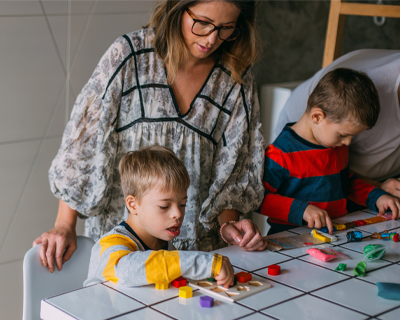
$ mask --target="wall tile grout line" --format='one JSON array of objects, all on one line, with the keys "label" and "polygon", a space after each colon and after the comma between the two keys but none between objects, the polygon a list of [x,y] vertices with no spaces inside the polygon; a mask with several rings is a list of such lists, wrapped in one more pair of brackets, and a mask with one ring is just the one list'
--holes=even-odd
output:
[{"label": "wall tile grout line", "polygon": [[49,139],[53,138],[62,137],[62,135],[53,135],[51,136],[43,137],[39,137],[27,139],[13,140],[2,142],[0,142],[0,146],[5,145],[21,143],[30,142],[36,141],[44,139]]},{"label": "wall tile grout line", "polygon": [[65,92],[66,90],[65,99],[65,107],[64,105],[65,111],[64,126],[66,127],[68,123],[69,117],[69,104],[70,82],[70,55],[71,33],[71,0],[68,0],[68,5],[67,26],[67,33],[66,64],[66,71]]},{"label": "wall tile grout line", "polygon": [[8,225],[2,240],[0,244],[0,257],[9,233],[16,217],[19,208],[26,191],[28,185],[39,157],[41,151],[45,142],[52,123],[59,105],[63,91],[65,86],[65,81],[61,87],[60,91],[58,95],[57,101],[51,113],[51,115],[48,121],[43,139],[42,139],[34,158],[26,179],[19,197],[14,211]]},{"label": "wall tile grout line", "polygon": [[38,0],[42,10],[44,19],[45,19],[48,29],[50,33],[51,38],[57,54],[60,63],[65,76],[67,72],[66,69],[66,68],[62,60],[62,58],[53,32],[51,28],[51,26],[47,16],[46,13],[42,0]]}]

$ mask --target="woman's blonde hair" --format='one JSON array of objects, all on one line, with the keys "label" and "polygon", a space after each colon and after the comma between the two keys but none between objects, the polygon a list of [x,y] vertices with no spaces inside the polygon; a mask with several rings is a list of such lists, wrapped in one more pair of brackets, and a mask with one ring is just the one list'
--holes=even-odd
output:
[{"label": "woman's blonde hair", "polygon": [[176,191],[187,190],[190,184],[190,179],[187,170],[184,165],[170,149],[162,146],[155,145],[144,147],[136,151],[131,151],[124,155],[119,164],[119,169],[121,180],[121,184],[125,198],[129,195],[134,196],[139,202],[148,191],[157,186],[163,191]]},{"label": "woman's blonde hair", "polygon": [[[175,1],[169,0],[164,0],[156,5],[149,23],[146,27],[154,27],[155,31],[154,47],[156,53],[160,56],[163,61],[164,65],[168,64],[168,70],[167,83],[172,84],[176,76],[179,65],[187,59],[187,50],[181,29],[182,16],[185,9],[203,1],[196,1],[180,0]],[[233,4],[239,9],[240,13],[237,22],[237,27],[241,28],[240,35],[233,41],[224,41],[218,49],[213,53],[216,59],[221,59],[231,74],[233,80],[240,84],[242,83],[242,76],[245,70],[256,62],[260,55],[261,49],[259,35],[256,22],[256,11],[257,1],[242,1],[222,0]],[[215,1],[213,0],[202,0],[205,1]]]}]

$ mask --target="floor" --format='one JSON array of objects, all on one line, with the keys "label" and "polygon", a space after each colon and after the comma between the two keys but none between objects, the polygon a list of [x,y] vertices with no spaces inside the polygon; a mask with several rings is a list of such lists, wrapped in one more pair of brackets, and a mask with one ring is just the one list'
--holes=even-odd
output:
[{"label": "floor", "polygon": [[[368,239],[372,233],[388,230],[400,233],[400,221],[387,221],[382,223],[356,228],[363,232],[363,241],[358,243],[347,243],[345,239],[347,231],[338,232],[339,241],[334,245],[325,244],[321,246],[333,246],[335,250],[345,254],[350,258],[323,262],[312,257],[306,253],[307,248],[302,248],[277,252],[266,251],[257,253],[245,252],[234,246],[216,251],[222,254],[228,256],[236,271],[249,271],[254,279],[264,281],[272,285],[272,288],[234,303],[225,302],[217,299],[215,305],[210,309],[200,308],[199,299],[203,294],[199,291],[194,292],[193,299],[184,299],[177,297],[177,289],[173,288],[163,291],[155,290],[153,286],[134,288],[117,287],[107,282],[48,299],[48,304],[54,306],[68,319],[184,319],[245,319],[249,320],[286,319],[306,320],[317,319],[379,319],[383,320],[400,319],[400,300],[387,300],[377,296],[376,282],[391,282],[400,283],[400,243]],[[386,248],[386,255],[379,261],[367,263],[367,273],[365,277],[353,276],[353,270],[356,264],[363,259],[362,249],[369,243],[382,243]],[[340,223],[373,217],[374,213],[367,210],[347,215],[333,221]],[[266,267],[271,264],[280,264],[282,273],[277,276],[269,276]],[[282,236],[300,234],[311,231],[307,228],[302,227],[278,235]],[[339,263],[347,263],[347,268],[344,272],[334,271]],[[67,317],[66,313],[74,316]]]}]

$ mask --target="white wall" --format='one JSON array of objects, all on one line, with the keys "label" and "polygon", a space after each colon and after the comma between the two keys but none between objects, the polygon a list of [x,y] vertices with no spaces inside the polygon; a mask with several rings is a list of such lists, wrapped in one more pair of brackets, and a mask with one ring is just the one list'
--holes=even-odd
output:
[{"label": "white wall", "polygon": [[[32,0],[28,1],[8,1],[0,0],[0,201],[1,205],[0,220],[0,319],[22,319],[22,259],[36,237],[53,227],[57,212],[58,200],[50,193],[47,172],[60,144],[63,130],[77,95],[92,73],[101,56],[116,38],[125,33],[139,29],[147,23],[154,1],[74,1],[59,0],[47,1]],[[83,224],[79,222],[78,232],[82,234]]]}]

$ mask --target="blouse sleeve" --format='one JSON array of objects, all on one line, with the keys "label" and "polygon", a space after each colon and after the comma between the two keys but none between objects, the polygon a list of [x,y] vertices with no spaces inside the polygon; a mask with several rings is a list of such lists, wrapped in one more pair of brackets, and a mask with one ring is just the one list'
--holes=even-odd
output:
[{"label": "blouse sleeve", "polygon": [[263,200],[264,192],[262,181],[264,162],[265,145],[260,118],[260,110],[256,85],[252,74],[249,70],[247,74],[243,79],[245,83],[240,86],[236,84],[236,90],[240,91],[236,96],[230,119],[223,135],[216,148],[214,156],[211,179],[212,183],[209,189],[209,196],[203,204],[199,221],[208,226],[224,209],[234,209],[243,214],[250,212],[258,208]]},{"label": "blouse sleeve", "polygon": [[123,87],[123,79],[122,75],[131,51],[125,38],[121,37],[116,40],[102,57],[93,74],[78,96],[72,111],[71,118],[65,129],[60,148],[49,169],[49,180],[51,190],[56,197],[64,201],[73,209],[85,216],[94,216],[102,212],[110,200],[110,188],[112,184],[114,163],[118,144],[118,136],[114,128]]}]

